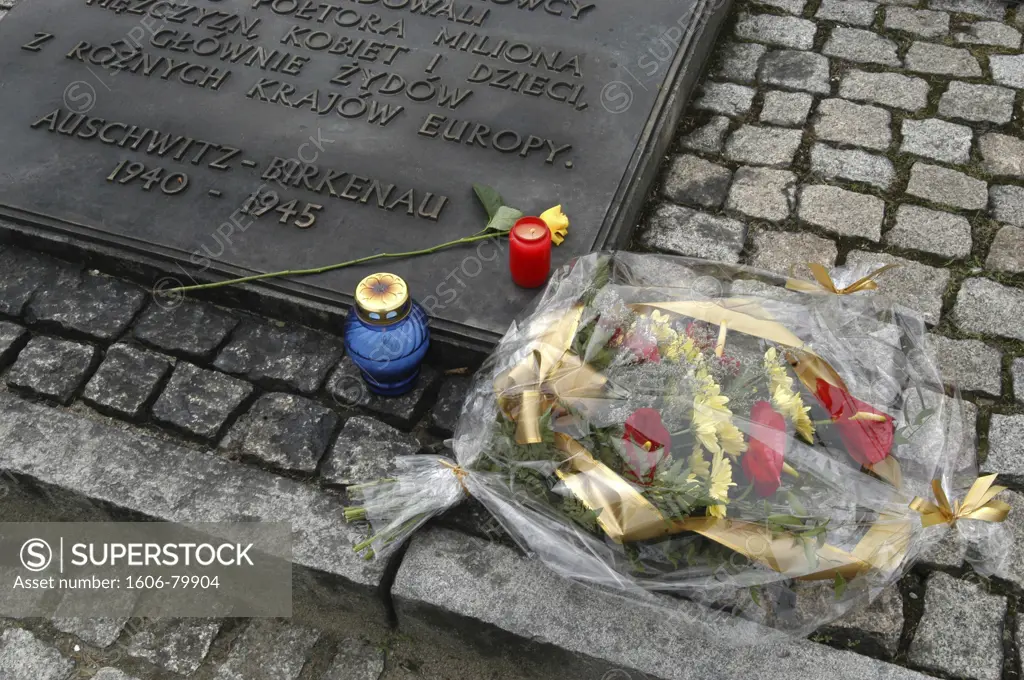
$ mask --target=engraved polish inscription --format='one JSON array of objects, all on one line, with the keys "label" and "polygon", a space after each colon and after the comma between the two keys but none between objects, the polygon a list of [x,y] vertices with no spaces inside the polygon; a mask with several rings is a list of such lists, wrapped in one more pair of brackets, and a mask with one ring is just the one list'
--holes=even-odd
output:
[{"label": "engraved polish inscription", "polygon": [[[692,12],[697,0],[648,0],[637,6],[574,0],[28,0],[0,24],[0,62],[5,68],[5,97],[0,100],[0,162],[23,169],[24,183],[0,187],[0,213],[43,223],[83,240],[149,250],[187,284],[192,276],[211,278],[320,266],[378,252],[418,249],[478,232],[485,218],[472,193],[472,183],[493,184],[511,204],[535,213],[562,202],[574,219],[573,236],[556,254],[556,264],[609,243],[608,213],[654,116],[663,82],[637,80],[630,69],[660,30],[680,24],[679,12]],[[393,265],[421,296],[435,300],[432,316],[467,332],[498,334],[531,294],[513,287],[500,260],[489,257],[488,286],[467,286],[455,297],[439,294],[467,254],[456,251]],[[307,280],[275,283],[292,295],[341,302],[366,271],[334,272]],[[601,105],[605,89],[625,84],[633,95],[626,110]]]}]

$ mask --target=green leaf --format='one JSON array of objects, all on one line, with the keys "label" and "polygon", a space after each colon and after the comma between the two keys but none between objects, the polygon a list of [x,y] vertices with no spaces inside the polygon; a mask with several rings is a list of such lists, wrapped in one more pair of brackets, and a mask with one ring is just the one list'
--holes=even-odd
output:
[{"label": "green leaf", "polygon": [[916,415],[915,422],[916,425],[921,425],[932,415],[938,410],[934,408],[925,408]]},{"label": "green leaf", "polygon": [[503,233],[509,232],[519,219],[523,217],[523,213],[515,209],[505,206],[501,206],[493,216],[487,226],[487,230],[492,232]]},{"label": "green leaf", "polygon": [[786,498],[790,507],[796,515],[805,516],[807,515],[807,511],[801,503],[796,495],[790,491],[786,491]]},{"label": "green leaf", "polygon": [[749,589],[750,595],[752,599],[756,606],[761,607],[761,601],[759,589],[755,586],[751,586]]},{"label": "green leaf", "polygon": [[812,569],[817,569],[818,565],[818,558],[815,541],[803,541],[803,546],[808,563],[811,565]]},{"label": "green leaf", "polygon": [[834,589],[835,597],[837,600],[841,598],[846,590],[847,584],[845,579],[842,574],[837,572],[835,577],[834,584]]},{"label": "green leaf", "polygon": [[494,219],[500,209],[504,206],[504,202],[500,194],[494,189],[488,186],[474,184],[473,189],[486,211],[490,220]]}]

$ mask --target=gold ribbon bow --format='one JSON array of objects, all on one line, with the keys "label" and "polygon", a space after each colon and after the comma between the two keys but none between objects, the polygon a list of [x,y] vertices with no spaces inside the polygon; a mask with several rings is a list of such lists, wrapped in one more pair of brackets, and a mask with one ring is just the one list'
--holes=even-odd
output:
[{"label": "gold ribbon bow", "polygon": [[897,263],[888,264],[847,286],[843,288],[837,287],[826,267],[817,263],[807,263],[818,285],[799,279],[788,279],[786,285],[787,289],[801,292],[816,293],[825,292],[838,295],[846,295],[866,290],[875,290],[879,287],[875,278],[886,271],[899,266]]},{"label": "gold ribbon bow", "polygon": [[969,519],[990,522],[1003,522],[1011,509],[1008,503],[994,498],[1007,487],[995,485],[997,474],[991,474],[976,480],[962,501],[955,501],[951,504],[942,487],[940,479],[933,480],[932,487],[937,503],[916,496],[910,504],[911,509],[921,514],[921,522],[924,527],[945,523],[953,527],[959,519]]}]

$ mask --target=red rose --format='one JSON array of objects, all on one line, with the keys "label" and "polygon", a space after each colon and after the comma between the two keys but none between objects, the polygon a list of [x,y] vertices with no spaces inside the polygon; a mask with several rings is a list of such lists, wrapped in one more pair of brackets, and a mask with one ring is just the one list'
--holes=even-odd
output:
[{"label": "red rose", "polygon": [[746,477],[754,484],[755,492],[762,497],[772,496],[780,486],[787,440],[786,425],[783,416],[774,410],[769,402],[759,401],[752,406],[750,417],[751,422],[748,447],[741,460],[741,464]]},{"label": "red rose", "polygon": [[656,409],[645,408],[636,410],[627,420],[623,437],[627,466],[626,476],[640,484],[649,485],[653,482],[657,466],[669,455],[671,436],[662,422],[660,413]]},{"label": "red rose", "polygon": [[869,466],[879,463],[890,455],[894,438],[894,422],[892,417],[853,397],[845,391],[819,378],[816,383],[818,398],[829,413],[850,455],[862,465]]}]

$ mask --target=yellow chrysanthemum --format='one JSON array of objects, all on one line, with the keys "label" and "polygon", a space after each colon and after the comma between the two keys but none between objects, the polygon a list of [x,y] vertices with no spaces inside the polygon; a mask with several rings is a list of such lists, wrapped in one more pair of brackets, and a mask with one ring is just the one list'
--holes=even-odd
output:
[{"label": "yellow chrysanthemum", "polygon": [[786,368],[781,362],[776,349],[772,347],[765,353],[764,367],[769,379],[769,389],[773,407],[792,422],[799,436],[809,442],[813,441],[814,427],[809,415],[810,407],[805,406],[800,395],[794,388],[794,382]]},{"label": "yellow chrysanthemum", "polygon": [[701,447],[698,443],[694,448],[689,460],[689,464],[691,471],[691,475],[698,478],[706,478],[710,477],[711,469],[710,463],[705,458]]},{"label": "yellow chrysanthemum", "polygon": [[733,481],[731,461],[720,452],[713,455],[709,493],[709,497],[716,501],[716,504],[708,507],[708,513],[713,517],[726,518],[726,505],[729,500],[728,495],[730,487],[737,486]]},{"label": "yellow chrysanthemum", "polygon": [[556,246],[560,246],[568,235],[569,228],[570,224],[569,219],[562,210],[562,206],[558,205],[546,211],[540,215],[540,219],[545,222],[551,232],[552,241]]},{"label": "yellow chrysanthemum", "polygon": [[695,400],[691,426],[691,431],[699,443],[708,451],[717,452],[721,450],[718,443],[718,433],[717,416],[714,411],[701,402],[702,398],[699,394]]},{"label": "yellow chrysanthemum", "polygon": [[747,450],[747,445],[743,438],[743,434],[731,421],[720,421],[718,429],[719,441],[724,452],[732,456],[738,456]]}]

